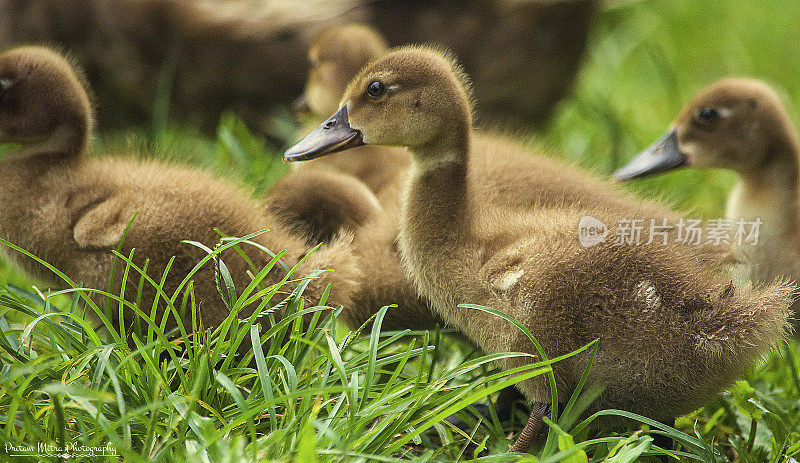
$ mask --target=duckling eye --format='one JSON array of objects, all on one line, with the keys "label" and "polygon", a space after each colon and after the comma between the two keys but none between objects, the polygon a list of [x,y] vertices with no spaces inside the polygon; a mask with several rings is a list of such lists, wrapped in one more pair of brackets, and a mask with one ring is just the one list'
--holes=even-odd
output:
[{"label": "duckling eye", "polygon": [[697,116],[700,121],[708,123],[713,122],[718,119],[719,115],[718,111],[713,108],[709,107],[704,107],[699,111]]},{"label": "duckling eye", "polygon": [[372,81],[367,87],[367,93],[371,98],[376,99],[385,94],[386,90],[386,87],[384,83],[380,81]]}]

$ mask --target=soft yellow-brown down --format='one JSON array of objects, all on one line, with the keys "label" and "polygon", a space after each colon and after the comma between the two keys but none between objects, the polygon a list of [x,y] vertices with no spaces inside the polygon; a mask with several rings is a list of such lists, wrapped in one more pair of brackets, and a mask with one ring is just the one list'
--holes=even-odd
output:
[{"label": "soft yellow-brown down", "polygon": [[[275,252],[286,250],[283,260],[291,267],[310,250],[304,240],[280,225],[279,221],[243,192],[205,172],[162,163],[122,157],[87,158],[86,151],[91,125],[91,110],[86,93],[66,59],[43,47],[16,48],[0,56],[0,142],[14,141],[21,147],[6,154],[0,163],[0,237],[35,254],[86,287],[106,289],[115,250],[120,243],[124,229],[138,211],[120,252],[126,256],[135,249],[133,261],[141,267],[149,259],[147,272],[157,283],[171,258],[175,257],[164,285],[168,296],[206,252],[181,240],[196,241],[213,248],[220,240],[215,228],[229,236],[242,236],[265,229],[270,229],[252,240]],[[306,294],[312,299],[320,297],[328,283],[333,283],[331,302],[346,304],[360,274],[346,242],[339,239],[316,251],[294,274],[297,279],[316,269],[335,269],[312,282]],[[194,277],[194,291],[205,326],[217,326],[228,314],[215,285],[212,264],[206,264]],[[3,250],[29,273],[56,286],[64,286],[47,268],[3,245]],[[250,280],[247,263],[236,252],[228,251],[222,256],[240,292]],[[259,271],[271,257],[248,245],[241,245]],[[134,300],[139,280],[132,270],[125,293],[128,300]],[[151,284],[144,284],[143,305],[147,314],[155,293]],[[270,284],[279,281],[286,274],[278,267],[264,280]],[[124,265],[120,265],[116,274],[118,292]]]},{"label": "soft yellow-brown down", "polygon": [[[398,304],[398,309],[389,311],[383,326],[394,328],[433,328],[442,322],[414,286],[400,260],[396,243],[399,226],[399,201],[409,172],[410,154],[405,148],[367,145],[297,164],[297,170],[277,183],[268,194],[269,202],[289,206],[277,214],[288,225],[307,234],[312,243],[324,241],[343,227],[354,234],[354,247],[365,276],[352,306],[345,309],[341,317],[349,326],[358,327],[385,305]],[[572,169],[561,162],[544,156],[544,152],[525,145],[520,141],[498,133],[479,131],[474,134],[469,173],[477,195],[489,202],[520,207],[560,204],[566,200],[591,204],[606,203],[624,205],[630,200],[627,196],[608,187],[589,175],[577,174],[566,183],[561,176],[551,176],[548,172],[559,172]],[[336,110],[347,83],[371,60],[386,52],[385,42],[377,32],[361,24],[331,28],[314,40],[310,54],[312,65],[305,95],[313,112],[314,125],[322,122]],[[314,110],[322,105],[311,103],[315,100],[333,102],[327,106],[328,114]],[[356,180],[362,181],[376,196],[382,207],[375,210],[373,197]],[[462,86],[469,81],[462,71],[456,74]],[[370,209],[375,216],[370,220],[362,220]],[[339,72],[353,72],[344,78]]]}]

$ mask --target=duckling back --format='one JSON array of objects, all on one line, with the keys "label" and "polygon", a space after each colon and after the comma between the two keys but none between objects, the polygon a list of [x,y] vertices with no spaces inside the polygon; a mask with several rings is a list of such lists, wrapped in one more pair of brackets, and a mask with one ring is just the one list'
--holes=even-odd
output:
[{"label": "duckling back", "polygon": [[[216,230],[228,236],[239,237],[262,230],[269,230],[250,240],[274,252],[287,250],[283,260],[291,268],[310,250],[302,237],[280,226],[280,220],[235,188],[203,172],[160,163],[138,161],[122,158],[99,158],[48,172],[39,179],[32,191],[18,190],[13,193],[38,205],[18,204],[27,214],[12,227],[3,226],[4,238],[32,252],[87,287],[106,288],[114,259],[112,251],[122,244],[121,253],[126,256],[133,250],[133,262],[142,269],[147,261],[147,273],[157,284],[173,258],[162,287],[169,296],[207,252],[183,240],[197,241],[212,250],[222,239]],[[333,283],[331,304],[349,304],[349,295],[360,272],[353,261],[350,245],[344,240],[335,240],[309,256],[294,276],[300,278],[312,270],[338,267],[336,272],[326,272],[308,286],[307,295],[310,299],[320,298],[328,283]],[[213,262],[208,262],[193,278],[194,293],[206,326],[217,326],[229,315],[216,286]],[[254,267],[234,250],[227,250],[221,256],[239,290],[271,259],[271,255],[245,244],[240,246]],[[29,273],[59,286],[64,282],[54,282],[54,275],[32,260],[16,255],[15,259]],[[148,308],[157,295],[153,284],[144,283],[142,296],[143,306]],[[135,298],[139,277],[133,272],[124,293]],[[285,272],[277,265],[264,281],[267,285],[279,281]],[[115,291],[120,292],[122,272],[116,271]],[[121,237],[130,223],[124,242]],[[121,261],[117,268],[125,268]]]},{"label": "duckling back", "polygon": [[[455,302],[481,301],[516,318],[532,331],[551,358],[570,352],[597,338],[601,344],[588,381],[605,385],[605,390],[592,409],[619,408],[664,421],[697,408],[747,371],[752,362],[786,333],[789,305],[796,287],[781,282],[759,288],[736,287],[724,275],[725,264],[720,255],[690,246],[657,243],[633,245],[619,244],[612,238],[586,248],[577,238],[578,222],[588,214],[604,223],[614,223],[623,217],[615,210],[573,208],[543,209],[521,215],[509,214],[505,229],[526,237],[512,242],[480,266],[479,275],[487,289],[471,291]],[[489,352],[518,351],[537,354],[526,337],[502,319],[453,308],[454,313],[442,314],[457,326],[468,326],[466,334]],[[557,363],[554,367],[559,384],[559,397],[569,397],[588,362],[588,354]],[[530,400],[549,402],[549,387],[543,380],[527,382],[520,387]],[[506,368],[524,365],[529,359],[507,360]],[[649,211],[631,208],[627,214],[643,214]]]}]

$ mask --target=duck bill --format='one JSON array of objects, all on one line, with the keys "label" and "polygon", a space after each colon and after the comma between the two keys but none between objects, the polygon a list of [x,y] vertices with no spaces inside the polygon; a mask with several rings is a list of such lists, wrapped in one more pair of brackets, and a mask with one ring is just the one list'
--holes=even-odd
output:
[{"label": "duck bill", "polygon": [[283,157],[284,161],[304,161],[363,145],[363,139],[360,131],[350,127],[347,112],[347,103],[339,109],[339,110],[300,141],[285,152]]},{"label": "duck bill", "polygon": [[628,164],[616,171],[613,175],[614,180],[627,180],[655,174],[676,168],[685,165],[687,161],[687,157],[679,151],[678,145],[677,130],[672,130],[634,157]]}]

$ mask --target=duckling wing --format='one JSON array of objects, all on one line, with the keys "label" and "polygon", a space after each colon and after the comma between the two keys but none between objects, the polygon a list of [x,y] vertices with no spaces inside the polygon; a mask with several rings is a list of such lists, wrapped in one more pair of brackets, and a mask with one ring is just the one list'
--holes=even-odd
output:
[{"label": "duckling wing", "polygon": [[128,224],[133,217],[133,212],[126,200],[118,196],[113,196],[90,203],[84,207],[73,226],[73,237],[80,248],[112,248],[118,246]]}]

